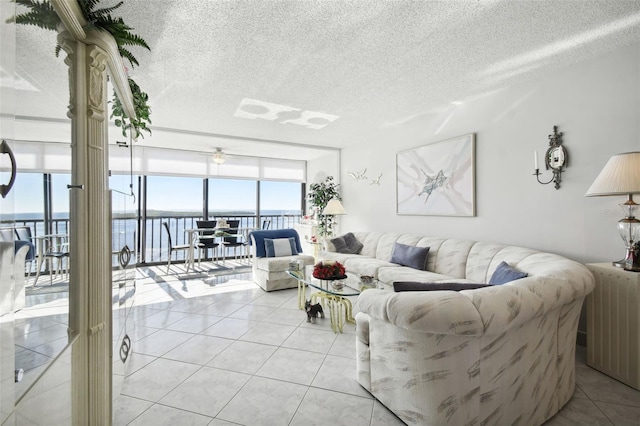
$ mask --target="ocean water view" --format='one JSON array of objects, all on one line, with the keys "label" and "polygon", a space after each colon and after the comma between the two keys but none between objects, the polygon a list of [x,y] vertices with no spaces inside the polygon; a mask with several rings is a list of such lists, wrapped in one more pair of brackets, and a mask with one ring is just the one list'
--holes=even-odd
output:
[{"label": "ocean water view", "polygon": [[[208,206],[208,219],[240,220],[239,227],[244,229],[245,236],[250,228],[261,228],[264,220],[269,221],[271,230],[292,227],[301,217],[304,192],[301,182],[273,181],[257,181],[252,179],[198,178],[166,176],[147,176],[140,189],[141,178],[127,175],[112,175],[109,179],[111,189],[112,221],[112,252],[119,252],[125,245],[137,255],[136,259],[138,263],[166,262],[169,250],[167,233],[162,224],[168,222],[173,245],[187,244],[188,234],[185,230],[196,227],[196,221],[202,219],[204,206]],[[14,189],[15,194],[30,194],[30,196],[17,196],[9,211],[0,211],[0,226],[29,226],[33,237],[38,237],[49,234],[69,234],[69,174],[18,173]],[[184,250],[173,253],[173,260],[183,260],[185,256]],[[45,224],[45,205],[52,214],[51,221]],[[138,209],[147,209],[143,220],[137,217]],[[233,250],[226,250],[225,255],[230,255]],[[115,254],[112,262],[118,262]],[[44,186],[47,190],[39,191]]]},{"label": "ocean water view", "polygon": [[[186,230],[197,227],[196,221],[202,220],[202,213],[190,211],[158,211],[154,210],[147,213],[145,224],[144,238],[140,243],[144,248],[144,253],[137,257],[140,262],[148,263],[163,262],[167,260],[168,250],[168,239],[162,223],[167,222],[170,229],[173,245],[188,244]],[[269,221],[269,229],[276,229],[289,228],[300,221],[301,211],[266,210],[260,213],[260,223],[255,212],[236,210],[234,211],[209,211],[209,220],[221,218],[228,220],[239,220],[240,233],[248,234],[249,230],[262,228],[264,221]],[[138,217],[133,213],[114,212],[112,222],[112,252],[119,252],[125,245],[132,249],[137,247]],[[30,226],[33,238],[47,234],[42,213],[17,213],[12,215],[6,214],[0,215],[0,226]],[[69,220],[69,213],[60,212],[53,214],[51,234],[68,234]],[[174,254],[174,260],[184,260],[186,253],[182,251]],[[224,256],[233,256],[233,249],[226,249]],[[114,267],[118,261],[115,254],[113,259]]]}]

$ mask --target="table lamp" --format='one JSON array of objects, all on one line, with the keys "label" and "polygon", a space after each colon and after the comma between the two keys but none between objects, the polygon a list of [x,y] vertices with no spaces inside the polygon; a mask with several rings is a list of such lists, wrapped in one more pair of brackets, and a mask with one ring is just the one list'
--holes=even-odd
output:
[{"label": "table lamp", "polygon": [[640,222],[633,214],[638,205],[633,200],[633,194],[640,194],[640,152],[629,152],[615,155],[611,157],[584,196],[603,196],[626,195],[628,200],[621,205],[626,209],[626,217],[618,221],[617,228],[625,244],[627,251],[624,259],[613,263],[613,265],[630,270],[639,271],[633,245],[640,240]]},{"label": "table lamp", "polygon": [[326,206],[323,210],[322,214],[325,215],[342,215],[346,214],[346,213],[344,208],[339,199],[334,198],[329,201]]},{"label": "table lamp", "polygon": [[[347,214],[341,202],[337,198],[332,198],[327,204],[323,210],[321,215],[328,216],[342,215]],[[331,218],[328,223],[332,234],[333,232],[333,218]]]}]

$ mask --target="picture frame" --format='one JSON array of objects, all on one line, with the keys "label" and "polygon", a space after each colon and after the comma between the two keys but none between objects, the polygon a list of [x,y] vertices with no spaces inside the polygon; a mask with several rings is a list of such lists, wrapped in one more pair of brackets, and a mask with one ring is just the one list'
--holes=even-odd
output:
[{"label": "picture frame", "polygon": [[475,132],[450,139],[399,152],[396,156],[397,206],[397,215],[467,216],[472,217],[476,215],[475,196]]}]

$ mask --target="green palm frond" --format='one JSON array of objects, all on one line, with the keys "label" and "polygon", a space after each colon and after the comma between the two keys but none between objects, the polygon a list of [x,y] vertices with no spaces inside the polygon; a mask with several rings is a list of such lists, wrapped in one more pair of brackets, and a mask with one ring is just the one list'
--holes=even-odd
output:
[{"label": "green palm frond", "polygon": [[130,51],[129,51],[123,47],[119,46],[118,45],[118,49],[121,56],[126,59],[131,63],[133,69],[134,66],[139,66],[139,64],[137,60]]},{"label": "green palm frond", "polygon": [[126,45],[131,45],[140,46],[146,48],[147,50],[151,50],[146,41],[139,36],[128,31],[121,34],[121,44]]},{"label": "green palm frond", "polygon": [[114,18],[110,16],[103,16],[98,18],[94,21],[93,25],[107,31],[113,35],[119,45],[136,45],[144,47],[150,50],[150,49],[146,41],[139,36],[131,32],[132,28],[126,25],[122,18]]},{"label": "green palm frond", "polygon": [[100,0],[78,0],[78,3],[85,18],[90,15],[92,10],[98,5]]},{"label": "green palm frond", "polygon": [[7,23],[14,22],[18,24],[29,25],[33,25],[41,28],[55,31],[61,21],[53,8],[49,2],[45,0],[41,1],[35,0],[14,0],[16,4],[19,4],[31,10],[23,14],[19,14],[11,18],[7,19]]},{"label": "green palm frond", "polygon": [[120,1],[119,3],[114,6],[106,8],[98,9],[92,12],[94,16],[101,16],[110,15],[113,11],[117,9],[124,4],[124,1]]}]

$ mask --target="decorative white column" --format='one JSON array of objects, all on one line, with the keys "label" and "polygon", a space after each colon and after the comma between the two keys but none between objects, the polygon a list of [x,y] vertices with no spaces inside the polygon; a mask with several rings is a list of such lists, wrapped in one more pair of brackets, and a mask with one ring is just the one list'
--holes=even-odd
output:
[{"label": "decorative white column", "polygon": [[111,423],[111,377],[112,371],[110,217],[108,183],[107,118],[107,55],[103,49],[93,44],[86,44],[71,37],[68,32],[60,32],[59,41],[68,56],[65,61],[69,68],[70,101],[68,115],[72,122],[72,170],[70,190],[70,306],[69,329],[70,337],[77,335],[72,352],[72,384],[73,424],[100,425]]}]

